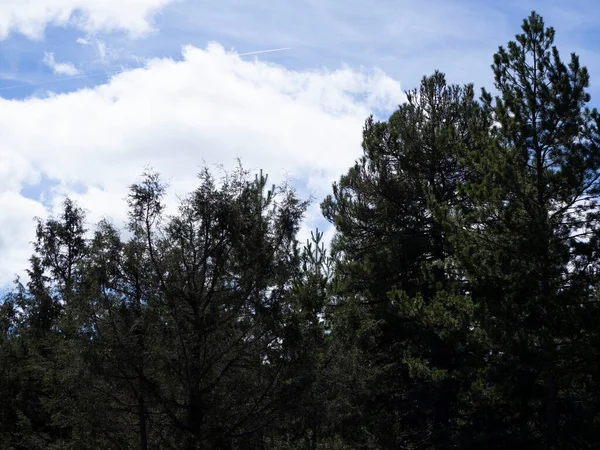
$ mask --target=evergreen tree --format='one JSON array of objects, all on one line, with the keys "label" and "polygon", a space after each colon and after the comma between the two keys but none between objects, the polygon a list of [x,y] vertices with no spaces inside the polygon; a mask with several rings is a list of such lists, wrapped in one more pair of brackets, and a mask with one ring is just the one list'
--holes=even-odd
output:
[{"label": "evergreen tree", "polygon": [[60,215],[44,221],[38,218],[34,245],[35,253],[30,259],[30,267],[27,271],[29,280],[25,286],[17,279],[15,291],[10,295],[5,305],[6,311],[13,312],[5,349],[12,352],[13,361],[19,369],[14,369],[13,390],[9,398],[15,409],[14,413],[18,419],[10,439],[10,445],[16,448],[64,448],[71,435],[71,426],[61,420],[62,404],[57,404],[57,400],[66,387],[61,376],[64,360],[62,352],[68,344],[64,339],[70,334],[70,294],[74,286],[75,275],[85,252],[83,220],[83,213],[70,199],[66,199]]},{"label": "evergreen tree", "polygon": [[595,430],[597,393],[594,386],[597,326],[594,319],[598,316],[596,285],[599,175],[600,160],[597,110],[587,108],[589,75],[574,53],[565,64],[554,46],[554,29],[545,26],[540,15],[533,13],[523,23],[523,32],[493,57],[497,98],[484,91],[482,101],[495,122],[491,132],[494,141],[483,151],[472,155],[470,166],[478,175],[462,189],[474,207],[468,212],[456,210],[453,232],[458,257],[468,273],[469,285],[477,310],[477,322],[484,328],[491,342],[486,373],[476,400],[478,406],[473,415],[473,427],[482,431],[478,445],[488,448],[590,448],[597,439]]},{"label": "evergreen tree", "polygon": [[293,448],[315,450],[327,444],[331,440],[329,417],[326,405],[335,395],[335,381],[331,376],[329,364],[331,360],[329,340],[330,328],[325,311],[330,307],[331,292],[332,261],[322,241],[324,234],[317,229],[305,245],[300,255],[301,270],[293,279],[286,307],[282,341],[286,357],[291,363],[293,376],[289,381],[292,388],[289,393],[293,397],[287,402],[282,419],[270,433],[270,448]]},{"label": "evergreen tree", "polygon": [[153,343],[147,364],[152,370],[143,376],[147,392],[156,404],[156,413],[168,418],[172,445],[177,448],[237,448],[245,442],[253,442],[257,449],[263,445],[263,429],[278,419],[279,405],[287,401],[285,379],[290,376],[291,363],[285,358],[281,340],[287,292],[299,266],[295,238],[305,206],[285,185],[265,192],[266,178],[262,174],[251,180],[247,171],[240,168],[236,172],[226,175],[219,188],[207,169],[202,172],[200,187],[182,202],[178,214],[161,220],[161,186],[156,178],[147,179],[143,184],[131,186],[132,231],[138,235],[149,270],[144,285],[144,304],[153,318],[151,329]]},{"label": "evergreen tree", "polygon": [[462,276],[452,261],[445,232],[433,213],[433,204],[461,209],[462,201],[457,188],[469,176],[462,163],[466,150],[475,147],[487,122],[474,99],[473,88],[447,85],[443,74],[438,72],[422,81],[420,88],[407,94],[407,102],[385,122],[375,123],[371,117],[366,123],[363,142],[364,154],[354,167],[333,186],[333,194],[323,202],[324,215],[336,226],[337,234],[332,245],[335,252],[342,253],[336,270],[344,285],[343,292],[349,303],[357,328],[368,326],[357,342],[363,355],[359,363],[367,393],[361,392],[354,400],[360,402],[363,419],[349,421],[351,429],[365,428],[367,435],[355,438],[360,441],[371,435],[377,448],[409,448],[419,445],[449,446],[462,383],[458,374],[469,361],[470,320],[471,306],[461,286]]}]

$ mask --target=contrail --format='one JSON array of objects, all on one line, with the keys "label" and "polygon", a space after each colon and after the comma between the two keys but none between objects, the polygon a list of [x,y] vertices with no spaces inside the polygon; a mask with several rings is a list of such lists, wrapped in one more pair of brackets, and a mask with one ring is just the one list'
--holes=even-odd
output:
[{"label": "contrail", "polygon": [[244,56],[260,54],[274,52],[282,51],[286,50],[290,50],[292,48],[278,48],[274,49],[264,50],[249,52],[238,54],[238,56]]}]

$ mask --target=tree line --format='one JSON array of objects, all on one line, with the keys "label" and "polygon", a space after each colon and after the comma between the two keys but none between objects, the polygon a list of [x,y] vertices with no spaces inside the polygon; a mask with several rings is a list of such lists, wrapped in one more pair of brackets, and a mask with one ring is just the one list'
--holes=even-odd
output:
[{"label": "tree line", "polygon": [[167,187],[158,174],[149,170],[129,191],[127,228],[120,230],[109,219],[89,226],[82,208],[67,197],[59,214],[38,222],[26,283],[18,279],[0,304],[0,449],[310,449],[595,449],[600,441],[600,301],[598,288],[600,255],[600,115],[589,106],[589,75],[574,53],[564,62],[554,44],[554,31],[534,12],[523,23],[521,33],[493,56],[494,93],[484,89],[478,97],[472,84],[450,85],[440,71],[425,77],[387,121],[365,120],[361,156],[321,203],[322,213],[337,232],[328,249],[318,229],[305,245],[296,238],[308,203],[287,184],[269,186],[266,175],[239,168],[218,178],[207,169],[201,171],[197,188],[181,201],[175,214],[166,215],[163,200]]}]

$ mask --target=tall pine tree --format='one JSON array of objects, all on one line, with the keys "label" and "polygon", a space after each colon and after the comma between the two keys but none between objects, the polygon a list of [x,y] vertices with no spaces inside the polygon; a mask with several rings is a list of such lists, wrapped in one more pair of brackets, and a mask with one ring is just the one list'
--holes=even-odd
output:
[{"label": "tall pine tree", "polygon": [[472,417],[474,429],[485,430],[478,445],[488,448],[589,448],[597,441],[595,403],[598,399],[595,386],[595,368],[598,307],[596,286],[600,144],[598,112],[587,108],[589,75],[574,53],[565,64],[554,46],[554,29],[546,27],[540,15],[533,13],[522,24],[523,33],[494,55],[496,98],[484,91],[482,101],[495,123],[491,130],[492,141],[484,150],[471,154],[470,168],[477,175],[463,186],[472,208],[469,212],[456,210],[453,231],[458,259],[467,271],[470,290],[477,308],[477,320],[491,341],[484,379],[474,400],[479,407]]},{"label": "tall pine tree", "polygon": [[[419,88],[407,94],[407,102],[385,122],[366,121],[363,138],[363,156],[333,188],[333,193],[322,205],[325,216],[335,225],[337,233],[331,246],[342,257],[337,265],[337,276],[343,283],[342,296],[347,299],[339,308],[348,308],[348,321],[358,321],[356,337],[352,338],[344,324],[337,335],[349,337],[359,349],[359,369],[366,392],[357,392],[351,401],[360,413],[347,423],[354,431],[344,431],[345,436],[354,437],[354,447],[369,440],[379,448],[412,448],[416,446],[450,446],[459,406],[459,393],[465,388],[461,371],[469,365],[473,333],[469,333],[471,308],[468,297],[463,291],[461,274],[453,263],[445,231],[434,215],[434,206],[442,204],[450,208],[462,208],[463,202],[457,187],[469,176],[462,161],[468,149],[475,148],[488,123],[474,99],[473,86],[448,85],[443,74],[438,72],[423,79]],[[364,428],[361,437],[355,433]]]}]

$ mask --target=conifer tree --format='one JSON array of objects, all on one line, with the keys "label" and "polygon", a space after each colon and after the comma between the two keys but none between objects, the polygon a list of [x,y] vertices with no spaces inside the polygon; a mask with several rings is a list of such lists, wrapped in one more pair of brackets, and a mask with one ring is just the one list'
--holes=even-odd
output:
[{"label": "conifer tree", "polygon": [[337,234],[331,246],[342,256],[337,266],[337,276],[342,280],[349,307],[360,320],[370,330],[357,342],[363,355],[360,368],[367,391],[366,398],[356,397],[364,416],[348,423],[355,429],[365,428],[366,435],[355,439],[364,440],[368,434],[383,448],[408,448],[412,445],[449,445],[462,384],[458,372],[467,361],[471,305],[461,286],[462,278],[457,268],[453,265],[445,232],[434,215],[434,205],[442,204],[456,208],[462,208],[458,187],[468,175],[462,163],[466,150],[474,147],[487,123],[475,100],[472,85],[461,87],[447,84],[442,73],[423,78],[419,89],[407,93],[407,101],[385,123],[367,119],[363,137],[363,157],[333,187],[333,193],[322,205],[325,216],[336,226]]},{"label": "conifer tree", "polygon": [[471,154],[471,170],[479,175],[465,184],[464,192],[473,206],[470,212],[456,211],[454,233],[458,259],[468,272],[469,285],[477,311],[477,320],[491,341],[485,378],[478,395],[479,409],[473,415],[474,429],[487,430],[478,444],[487,448],[589,448],[596,440],[594,426],[597,416],[592,405],[597,399],[592,374],[596,372],[591,362],[597,355],[595,345],[597,308],[596,297],[598,210],[600,147],[597,110],[587,108],[589,75],[574,53],[566,64],[553,44],[554,28],[546,27],[540,15],[533,13],[523,22],[523,32],[495,54],[493,66],[497,96],[484,91],[482,101],[495,123],[491,130],[493,141],[484,151]]}]

